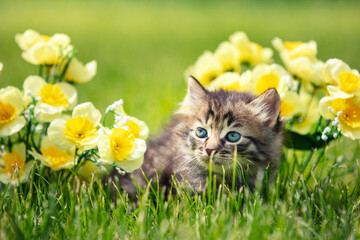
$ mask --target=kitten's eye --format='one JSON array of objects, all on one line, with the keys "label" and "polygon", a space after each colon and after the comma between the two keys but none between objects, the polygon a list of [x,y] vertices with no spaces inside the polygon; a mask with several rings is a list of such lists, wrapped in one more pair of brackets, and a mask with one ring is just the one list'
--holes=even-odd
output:
[{"label": "kitten's eye", "polygon": [[239,133],[235,132],[230,132],[226,135],[226,139],[230,142],[237,142],[241,137],[241,135]]},{"label": "kitten's eye", "polygon": [[207,131],[205,129],[201,128],[197,128],[196,132],[196,136],[200,138],[204,138],[207,137]]}]

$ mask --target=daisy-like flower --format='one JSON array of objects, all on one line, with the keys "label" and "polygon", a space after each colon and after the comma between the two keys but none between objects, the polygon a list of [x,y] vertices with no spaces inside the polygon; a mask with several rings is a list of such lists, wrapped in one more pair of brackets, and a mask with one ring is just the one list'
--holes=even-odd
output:
[{"label": "daisy-like flower", "polygon": [[197,60],[194,66],[189,67],[186,72],[186,77],[190,76],[191,75],[198,79],[199,82],[204,86],[208,86],[212,80],[213,80],[223,72],[223,65],[215,55],[209,51],[205,51]]},{"label": "daisy-like flower", "polygon": [[272,61],[272,57],[273,53],[272,49],[268,48],[264,48],[260,45],[254,42],[251,42],[248,37],[244,32],[236,32],[230,36],[230,42],[238,49],[240,61],[243,62],[247,62],[251,65],[256,65],[260,63],[268,63]]},{"label": "daisy-like flower", "polygon": [[69,149],[76,146],[83,150],[87,150],[96,147],[98,140],[98,132],[97,128],[100,122],[101,116],[100,112],[94,107],[92,103],[88,102],[76,106],[73,111],[72,116],[69,120],[59,119],[52,121],[48,129],[48,134],[50,141],[54,143],[55,146],[63,150]]},{"label": "daisy-like flower", "polygon": [[123,108],[122,100],[121,100],[114,102],[115,107],[114,111],[118,114],[119,118],[115,119],[116,121],[116,127],[122,127],[129,128],[129,129],[134,136],[135,138],[139,138],[145,140],[146,140],[149,134],[149,129],[145,122],[142,121],[135,117],[129,116],[126,113]]},{"label": "daisy-like flower", "polygon": [[21,56],[28,62],[35,65],[56,65],[59,61],[62,54],[62,50],[64,50],[69,46],[70,42],[70,38],[65,34],[58,33],[51,36],[41,35],[37,32],[30,29],[21,34],[16,34],[15,40],[19,46],[24,51]]},{"label": "daisy-like flower", "polygon": [[74,57],[69,64],[68,68],[67,68],[64,76],[66,80],[76,83],[84,83],[89,81],[95,76],[97,69],[97,62],[94,60],[86,64],[81,63],[78,59]]},{"label": "daisy-like flower", "polygon": [[339,59],[330,59],[325,63],[322,73],[323,74],[325,82],[334,86],[328,86],[328,90],[330,88],[332,92],[339,91],[352,95],[356,95],[360,96],[360,75],[358,71],[349,67],[346,63]]},{"label": "daisy-like flower", "polygon": [[131,172],[141,167],[146,149],[146,144],[144,140],[140,138],[136,138],[130,129],[130,128],[123,127],[119,128],[118,127],[111,129],[104,128],[100,130],[98,147],[100,158],[101,156],[100,162],[106,164],[115,164],[119,167],[123,169],[127,172]]},{"label": "daisy-like flower", "polygon": [[24,110],[24,106],[23,97],[21,91],[14,87],[10,86],[0,90],[0,136],[4,137],[5,136],[9,136],[19,131],[23,128],[26,123],[26,121],[24,117],[20,115]]},{"label": "daisy-like flower", "polygon": [[19,183],[23,183],[28,181],[30,172],[31,172],[33,165],[33,161],[29,161],[25,163],[26,159],[26,149],[25,144],[21,143],[13,146],[13,150],[11,152],[7,152],[3,153],[0,159],[0,181],[6,184],[18,185]]},{"label": "daisy-like flower", "polygon": [[258,96],[270,88],[275,88],[279,94],[281,99],[281,103],[280,110],[281,115],[287,119],[289,119],[296,115],[306,112],[305,106],[301,103],[300,99],[300,95],[293,91],[289,91],[289,82],[291,85],[292,78],[284,68],[277,64],[273,64],[269,65],[265,64],[260,64],[253,69],[252,76],[253,86],[253,90]]},{"label": "daisy-like flower", "polygon": [[69,169],[73,167],[75,163],[74,158],[75,152],[75,148],[73,147],[69,149],[65,150],[62,150],[57,147],[49,140],[48,136],[44,136],[41,143],[41,149],[40,147],[41,154],[37,152],[34,150],[30,151],[30,154],[36,159],[40,160],[44,165],[49,167],[53,170],[57,171],[63,169]]},{"label": "daisy-like flower", "polygon": [[310,41],[306,43],[298,41],[294,42],[287,41],[283,42],[280,38],[275,38],[272,42],[275,49],[279,51],[280,56],[284,64],[289,71],[306,82],[311,82],[314,84],[319,86],[323,84],[322,78],[320,72],[323,66],[323,62],[322,62],[316,58],[317,50],[317,46],[315,41]]},{"label": "daisy-like flower", "polygon": [[[336,120],[343,135],[352,139],[360,139],[360,97],[353,94],[349,94],[345,92],[336,90],[328,86],[328,90],[329,96],[323,97],[320,101],[319,107],[320,113],[324,118],[328,119],[332,119]],[[333,112],[335,113],[330,113],[329,109]]]},{"label": "daisy-like flower", "polygon": [[214,54],[216,56],[223,67],[223,72],[231,71],[238,72],[240,71],[240,58],[239,53],[237,49],[234,45],[229,42],[224,42],[219,45]]},{"label": "daisy-like flower", "polygon": [[46,83],[45,80],[38,76],[29,76],[24,82],[23,89],[33,97],[41,99],[37,103],[35,109],[35,114],[38,120],[44,122],[50,122],[60,117],[63,111],[73,109],[77,102],[77,91],[71,84],[64,82],[53,84]]}]

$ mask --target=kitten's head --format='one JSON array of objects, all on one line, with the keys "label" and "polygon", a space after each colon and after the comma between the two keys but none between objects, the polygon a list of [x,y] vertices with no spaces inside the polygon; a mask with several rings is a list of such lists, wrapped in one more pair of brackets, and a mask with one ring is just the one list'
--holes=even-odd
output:
[{"label": "kitten's head", "polygon": [[212,157],[214,170],[219,171],[232,169],[234,162],[235,150],[236,152],[236,163],[243,166],[246,164],[260,166],[267,166],[271,160],[276,164],[281,155],[282,139],[282,128],[283,124],[280,119],[280,113],[279,113],[281,101],[279,96],[275,89],[269,89],[259,96],[256,96],[246,92],[228,91],[221,90],[213,92],[208,91],[202,87],[198,81],[194,78],[190,77],[188,83],[188,94],[179,113],[185,120],[182,129],[182,135],[186,141],[187,151],[195,161],[205,167],[209,166],[210,155]]}]

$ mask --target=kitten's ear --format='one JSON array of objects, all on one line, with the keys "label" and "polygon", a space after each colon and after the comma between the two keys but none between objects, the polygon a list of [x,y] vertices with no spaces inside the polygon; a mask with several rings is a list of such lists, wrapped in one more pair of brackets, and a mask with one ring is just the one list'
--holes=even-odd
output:
[{"label": "kitten's ear", "polygon": [[192,76],[191,75],[188,79],[188,91],[187,89],[189,99],[188,100],[190,104],[193,103],[199,103],[201,99],[202,99],[207,95],[206,90],[199,82],[199,81]]},{"label": "kitten's ear", "polygon": [[280,112],[281,99],[275,88],[271,88],[266,91],[259,96],[251,102],[250,101],[250,106],[254,108],[257,116],[261,118],[265,123],[268,126],[272,128],[277,122]]}]

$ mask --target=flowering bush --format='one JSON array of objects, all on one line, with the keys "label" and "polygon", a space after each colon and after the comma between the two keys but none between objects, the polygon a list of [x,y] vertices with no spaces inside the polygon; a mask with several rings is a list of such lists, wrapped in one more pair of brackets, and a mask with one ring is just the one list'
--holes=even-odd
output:
[{"label": "flowering bush", "polygon": [[[101,113],[90,102],[78,104],[75,84],[88,82],[96,75],[97,65],[96,61],[91,61],[85,65],[76,58],[70,38],[65,34],[55,34],[51,36],[42,35],[32,30],[28,30],[21,34],[17,34],[15,38],[16,42],[23,51],[22,56],[24,60],[39,67],[39,74],[29,76],[25,79],[22,91],[12,86],[0,89],[0,140],[1,146],[0,169],[0,182],[17,185],[27,181],[32,170],[36,171],[38,162],[50,169],[50,173],[61,170],[68,178],[79,176],[87,180],[94,175],[109,170],[111,166],[115,167],[120,171],[133,171],[141,166],[146,148],[145,140],[149,131],[145,123],[125,113],[122,100],[117,101],[108,107],[102,121]],[[110,126],[105,126],[106,118],[109,114],[114,114],[114,120]],[[0,62],[0,72],[3,66]]]},{"label": "flowering bush", "polygon": [[248,91],[258,95],[270,88],[276,88],[282,100],[280,111],[282,116],[286,121],[285,132],[286,136],[285,143],[287,147],[304,150],[324,147],[330,141],[342,135],[351,139],[360,139],[360,76],[358,71],[351,68],[340,59],[330,59],[324,62],[316,58],[317,46],[316,41],[302,42],[298,41],[294,42],[286,41],[276,38],[272,42],[273,46],[279,53],[285,68],[272,60],[273,51],[269,48],[264,48],[258,44],[250,41],[244,32],[236,32],[226,41],[220,44],[214,53],[207,51],[197,59],[196,63],[186,70],[186,76],[192,75],[200,81],[208,90],[223,89],[227,90]]}]

